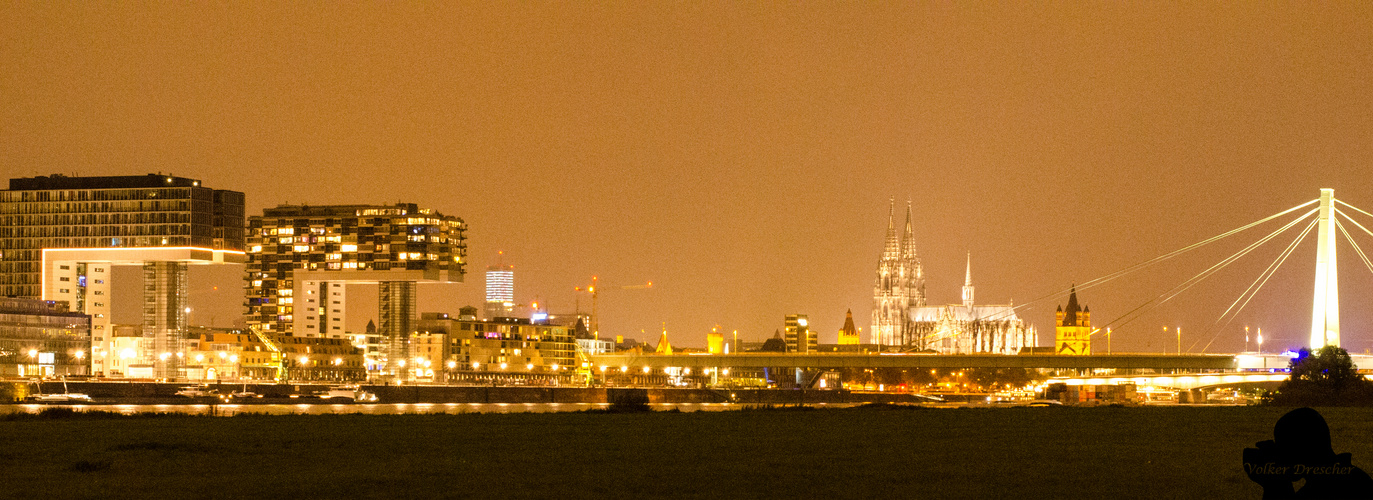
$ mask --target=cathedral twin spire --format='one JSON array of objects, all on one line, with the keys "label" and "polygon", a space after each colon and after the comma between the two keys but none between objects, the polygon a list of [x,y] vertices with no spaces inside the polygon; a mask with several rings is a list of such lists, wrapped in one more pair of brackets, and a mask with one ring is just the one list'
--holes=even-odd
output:
[{"label": "cathedral twin spire", "polygon": [[911,205],[908,200],[904,230],[899,239],[897,235],[894,214],[894,199],[890,201],[888,225],[884,250],[879,260],[874,294],[873,329],[873,343],[888,344],[899,342],[906,336],[909,322],[908,311],[910,307],[925,306],[925,293],[923,269],[916,250]]}]

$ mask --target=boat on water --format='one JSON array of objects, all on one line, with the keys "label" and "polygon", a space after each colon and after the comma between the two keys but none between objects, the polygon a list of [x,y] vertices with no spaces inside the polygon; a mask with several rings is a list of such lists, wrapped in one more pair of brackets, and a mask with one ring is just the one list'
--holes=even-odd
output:
[{"label": "boat on water", "polygon": [[203,386],[187,386],[179,389],[174,395],[184,397],[194,398],[214,396],[215,394],[209,387]]},{"label": "boat on water", "polygon": [[33,402],[44,403],[89,403],[94,402],[90,395],[79,393],[71,393],[68,388],[64,377],[62,380],[64,389],[63,393],[58,393],[46,394],[42,393],[41,382],[37,379],[33,379],[32,383],[35,385],[36,393],[29,396],[27,399]]},{"label": "boat on water", "polygon": [[337,386],[331,387],[326,390],[315,392],[315,396],[325,400],[338,399],[345,399],[357,402],[376,402],[378,398],[375,394],[363,390],[359,387],[355,386]]},{"label": "boat on water", "polygon": [[241,391],[234,391],[229,394],[229,397],[233,399],[248,399],[263,398],[263,395],[248,390],[246,382]]}]

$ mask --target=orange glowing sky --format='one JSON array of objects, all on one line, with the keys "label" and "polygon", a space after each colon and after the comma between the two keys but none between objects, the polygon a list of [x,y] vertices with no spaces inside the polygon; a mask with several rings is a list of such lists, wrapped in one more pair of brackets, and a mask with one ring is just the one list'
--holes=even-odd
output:
[{"label": "orange glowing sky", "polygon": [[[517,272],[517,300],[540,299],[558,312],[574,308],[574,288],[598,274],[605,285],[655,282],[655,289],[604,293],[602,333],[654,339],[664,323],[677,344],[702,345],[711,326],[761,341],[790,313],[808,313],[823,342],[832,342],[848,307],[867,332],[875,264],[882,245],[888,197],[914,201],[916,233],[933,303],[957,302],[968,251],[979,302],[1020,304],[1304,202],[1327,186],[1353,205],[1373,209],[1373,4],[1365,2],[1284,3],[831,3],[714,2],[164,3],[19,2],[0,7],[0,167],[8,177],[51,174],[116,175],[168,172],[247,193],[250,214],[280,203],[420,203],[468,221],[471,270],[465,285],[422,286],[421,310],[451,312],[482,300],[482,273],[501,250]],[[1219,314],[1278,252],[1280,245],[1115,332],[1117,349],[1173,350],[1160,325],[1180,326],[1226,351],[1242,348],[1240,324],[1263,326],[1272,343],[1303,341],[1309,324],[1314,246],[1309,240],[1228,330],[1212,328]],[[1243,245],[1239,243],[1138,279],[1081,293],[1099,324],[1124,313]],[[1346,347],[1358,353],[1373,347],[1373,275],[1346,245],[1341,255]],[[195,270],[195,321],[226,325],[241,312],[240,269]],[[1061,297],[1021,311],[1050,340],[1053,308]],[[373,312],[360,306],[351,326],[359,329]]]}]

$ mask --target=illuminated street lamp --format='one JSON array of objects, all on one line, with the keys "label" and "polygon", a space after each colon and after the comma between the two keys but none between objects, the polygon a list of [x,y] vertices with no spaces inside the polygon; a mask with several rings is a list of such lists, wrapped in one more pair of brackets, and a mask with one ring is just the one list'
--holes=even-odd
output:
[{"label": "illuminated street lamp", "polygon": [[79,360],[84,359],[85,355],[85,354],[84,350],[78,350],[74,353],[75,357]]},{"label": "illuminated street lamp", "polygon": [[1257,331],[1257,338],[1256,338],[1258,349],[1258,354],[1262,354],[1263,337],[1261,331],[1261,327]]}]

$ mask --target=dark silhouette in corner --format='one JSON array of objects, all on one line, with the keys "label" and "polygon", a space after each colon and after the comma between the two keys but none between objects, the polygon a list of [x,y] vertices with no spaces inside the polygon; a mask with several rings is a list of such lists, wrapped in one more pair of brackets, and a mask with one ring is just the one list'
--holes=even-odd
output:
[{"label": "dark silhouette in corner", "polygon": [[[1264,499],[1313,498],[1362,498],[1373,499],[1373,479],[1361,469],[1352,465],[1350,453],[1334,454],[1331,442],[1330,430],[1325,420],[1316,410],[1303,407],[1291,411],[1278,420],[1274,428],[1274,439],[1258,442],[1255,448],[1246,448],[1243,453],[1243,465],[1249,478],[1262,486]],[[1305,480],[1299,489],[1294,489],[1294,483]]]}]

